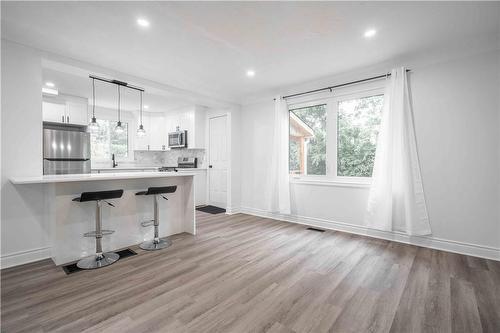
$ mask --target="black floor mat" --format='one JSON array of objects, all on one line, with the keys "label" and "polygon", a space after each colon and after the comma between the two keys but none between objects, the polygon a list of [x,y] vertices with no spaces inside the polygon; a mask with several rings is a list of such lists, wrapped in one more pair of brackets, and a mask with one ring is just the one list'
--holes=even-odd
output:
[{"label": "black floor mat", "polygon": [[325,230],[317,228],[312,227],[308,227],[307,230],[315,231],[320,232],[324,232]]},{"label": "black floor mat", "polygon": [[[78,272],[84,270],[77,267],[77,263],[73,263],[62,267],[64,271],[67,275]],[[115,252],[120,255],[120,260],[137,254],[136,252],[128,248],[123,250]]]},{"label": "black floor mat", "polygon": [[209,206],[205,206],[196,208],[196,210],[201,211],[207,213],[214,214],[225,213],[226,211],[227,210],[219,207],[208,205]]}]

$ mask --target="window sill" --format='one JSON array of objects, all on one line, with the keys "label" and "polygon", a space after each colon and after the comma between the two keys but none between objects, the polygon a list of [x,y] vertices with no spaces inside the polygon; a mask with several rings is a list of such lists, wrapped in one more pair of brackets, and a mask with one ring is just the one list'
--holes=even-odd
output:
[{"label": "window sill", "polygon": [[340,187],[344,187],[365,188],[369,188],[371,185],[371,180],[344,180],[322,179],[312,179],[296,177],[290,177],[290,184],[307,185],[323,186]]}]

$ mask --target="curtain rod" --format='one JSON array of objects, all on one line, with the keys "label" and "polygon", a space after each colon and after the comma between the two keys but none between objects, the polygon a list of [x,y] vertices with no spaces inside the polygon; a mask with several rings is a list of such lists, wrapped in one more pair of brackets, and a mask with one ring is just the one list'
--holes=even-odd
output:
[{"label": "curtain rod", "polygon": [[89,74],[89,78],[95,79],[101,81],[117,85],[126,87],[132,89],[144,92],[145,91],[144,88],[139,87],[131,85],[126,82],[121,81],[113,79],[109,79]]},{"label": "curtain rod", "polygon": [[[386,74],[380,75],[364,79],[349,82],[332,86],[322,88],[308,91],[294,94],[288,95],[281,97],[284,99],[315,93],[329,90],[331,91],[334,89],[346,86],[360,83],[378,79],[385,78],[391,76],[391,72]],[[406,72],[410,72],[412,70],[408,69],[407,68]]]}]

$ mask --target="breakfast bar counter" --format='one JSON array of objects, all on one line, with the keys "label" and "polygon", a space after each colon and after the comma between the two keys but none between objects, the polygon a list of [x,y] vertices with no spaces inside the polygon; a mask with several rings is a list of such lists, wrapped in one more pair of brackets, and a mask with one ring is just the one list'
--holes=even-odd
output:
[{"label": "breakfast bar counter", "polygon": [[196,231],[194,191],[194,173],[186,172],[126,172],[91,174],[57,175],[51,175],[20,177],[10,178],[11,182],[17,186],[43,186],[44,196],[44,219],[49,227],[47,233],[50,238],[52,259],[58,266],[91,255],[95,253],[95,239],[83,237],[84,233],[95,229],[95,202],[79,203],[71,201],[83,192],[102,191],[124,189],[122,197],[110,201],[115,207],[104,205],[102,211],[102,217],[103,229],[115,230],[113,234],[104,236],[103,241],[103,251],[111,251],[138,244],[152,238],[153,229],[141,227],[141,222],[151,220],[153,216],[153,201],[143,196],[136,196],[137,192],[146,190],[150,187],[169,186],[177,186],[177,190],[159,203],[160,237],[165,237],[175,234],[186,232],[194,235]]},{"label": "breakfast bar counter", "polygon": [[102,174],[98,173],[78,174],[56,175],[28,176],[11,178],[11,182],[16,185],[21,184],[37,184],[56,183],[79,182],[111,180],[159,178],[182,177],[195,175],[194,173],[184,172],[180,173],[176,172],[167,172],[152,171],[148,172],[127,172],[105,173]]}]

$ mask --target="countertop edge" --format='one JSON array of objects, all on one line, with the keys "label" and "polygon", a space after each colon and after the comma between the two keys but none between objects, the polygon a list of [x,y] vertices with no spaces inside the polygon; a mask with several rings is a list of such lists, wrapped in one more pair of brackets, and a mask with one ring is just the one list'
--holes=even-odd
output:
[{"label": "countertop edge", "polygon": [[[110,167],[103,167],[91,168],[91,171],[103,171],[122,170],[145,170],[149,169],[156,170],[161,167],[155,166],[147,166],[143,167],[139,166],[133,166],[131,167],[118,167],[114,168]],[[209,168],[180,168],[174,167],[179,171],[185,172],[194,171],[204,171],[208,169]]]},{"label": "countertop edge", "polygon": [[117,173],[109,173],[70,175],[31,176],[19,177],[12,177],[8,180],[15,185],[32,184],[66,183],[75,182],[84,182],[104,180],[117,180],[157,178],[186,177],[195,176],[195,173],[181,172],[183,173],[173,172],[119,172]]}]

